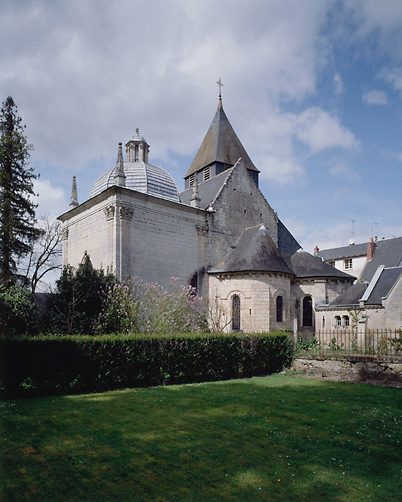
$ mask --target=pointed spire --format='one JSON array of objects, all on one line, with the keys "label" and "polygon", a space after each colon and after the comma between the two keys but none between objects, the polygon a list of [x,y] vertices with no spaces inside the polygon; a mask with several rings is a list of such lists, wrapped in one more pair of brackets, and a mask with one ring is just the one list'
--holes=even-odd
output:
[{"label": "pointed spire", "polygon": [[76,176],[73,176],[72,187],[71,197],[70,202],[70,209],[72,209],[78,206],[79,205],[78,200],[78,196],[76,180]]},{"label": "pointed spire", "polygon": [[122,144],[123,143],[119,142],[117,159],[114,178],[115,180],[115,185],[126,187],[126,178],[124,170],[123,158],[122,149]]},{"label": "pointed spire", "polygon": [[195,174],[193,187],[192,188],[192,197],[190,201],[190,205],[193,207],[195,207],[199,208],[200,206],[200,202],[201,200],[199,196],[197,174]]}]

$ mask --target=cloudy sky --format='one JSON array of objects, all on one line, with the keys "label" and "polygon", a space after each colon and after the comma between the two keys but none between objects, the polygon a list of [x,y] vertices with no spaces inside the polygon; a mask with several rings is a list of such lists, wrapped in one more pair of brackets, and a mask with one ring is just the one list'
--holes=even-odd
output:
[{"label": "cloudy sky", "polygon": [[318,0],[95,0],[0,0],[0,100],[11,94],[27,127],[27,137],[35,149],[30,156],[38,174],[39,214],[58,215],[68,209],[73,174],[77,176],[80,203],[87,199],[93,181],[115,165],[118,141],[127,142],[137,127],[150,145],[150,161],[172,173],[180,192],[184,187],[183,178],[216,112],[219,76],[224,84],[222,90],[224,110],[255,165],[260,169],[261,191],[306,251],[346,244],[354,236],[356,242],[366,242],[371,235],[388,238],[402,235],[402,8],[401,0],[328,1]]}]

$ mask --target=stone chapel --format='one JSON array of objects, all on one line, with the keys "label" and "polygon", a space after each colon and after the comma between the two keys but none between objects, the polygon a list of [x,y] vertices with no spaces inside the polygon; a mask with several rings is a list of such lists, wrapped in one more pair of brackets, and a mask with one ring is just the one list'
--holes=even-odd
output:
[{"label": "stone chapel", "polygon": [[185,190],[179,193],[172,177],[163,169],[149,163],[149,145],[138,131],[125,145],[125,161],[121,142],[118,147],[116,166],[96,180],[86,201],[78,205],[76,181],[74,177],[70,209],[59,217],[63,224],[63,264],[77,266],[87,252],[95,268],[111,268],[120,281],[133,277],[149,282],[157,282],[167,288],[173,276],[195,287],[206,303],[214,324],[225,331],[264,332],[281,329],[292,330],[301,336],[313,334],[316,308],[331,303],[351,285],[355,278],[331,266],[318,257],[303,251],[267,201],[258,186],[259,170],[253,163],[226,116],[220,95],[216,113],[201,145],[185,176]]}]

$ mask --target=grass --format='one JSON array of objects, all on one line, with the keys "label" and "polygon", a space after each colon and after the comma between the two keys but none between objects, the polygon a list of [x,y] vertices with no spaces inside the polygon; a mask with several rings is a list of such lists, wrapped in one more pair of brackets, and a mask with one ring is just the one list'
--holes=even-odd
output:
[{"label": "grass", "polygon": [[273,375],[265,378],[119,391],[95,394],[26,400],[2,401],[0,410],[2,454],[2,501],[173,501],[223,502],[228,501],[361,501],[398,500],[402,491],[402,391],[398,389],[304,379],[285,375]]}]

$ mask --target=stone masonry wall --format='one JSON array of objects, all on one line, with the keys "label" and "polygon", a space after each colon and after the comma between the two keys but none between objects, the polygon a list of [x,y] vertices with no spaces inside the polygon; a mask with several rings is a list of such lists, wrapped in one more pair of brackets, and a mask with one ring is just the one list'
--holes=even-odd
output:
[{"label": "stone masonry wall", "polygon": [[[232,297],[237,294],[240,298],[241,314],[240,330],[244,332],[266,332],[274,330],[293,328],[290,295],[290,279],[285,275],[263,273],[259,274],[225,274],[221,279],[214,275],[209,276],[209,308],[215,319],[226,332],[232,332]],[[276,296],[283,296],[283,322],[276,323]]]}]

